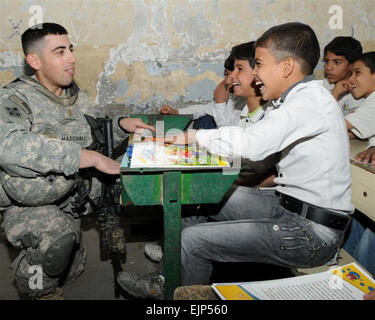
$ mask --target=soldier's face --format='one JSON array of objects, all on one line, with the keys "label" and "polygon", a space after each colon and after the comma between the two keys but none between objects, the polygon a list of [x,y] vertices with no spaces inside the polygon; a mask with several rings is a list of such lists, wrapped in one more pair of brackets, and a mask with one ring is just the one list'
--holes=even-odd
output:
[{"label": "soldier's face", "polygon": [[73,47],[67,35],[47,35],[44,39],[42,50],[39,56],[40,63],[36,75],[41,84],[57,95],[61,94],[63,87],[70,85],[72,83],[75,70],[75,59],[73,53]]}]

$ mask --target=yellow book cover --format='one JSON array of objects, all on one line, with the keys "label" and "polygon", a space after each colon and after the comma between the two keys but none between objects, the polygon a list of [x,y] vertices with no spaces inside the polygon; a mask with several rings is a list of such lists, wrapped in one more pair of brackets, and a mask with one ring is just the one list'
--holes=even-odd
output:
[{"label": "yellow book cover", "polygon": [[375,290],[375,281],[367,272],[355,263],[351,263],[340,267],[333,268],[324,272],[314,274],[275,280],[252,282],[232,283],[224,284],[226,283],[212,284],[213,288],[221,299],[230,300],[362,300],[365,293]]}]

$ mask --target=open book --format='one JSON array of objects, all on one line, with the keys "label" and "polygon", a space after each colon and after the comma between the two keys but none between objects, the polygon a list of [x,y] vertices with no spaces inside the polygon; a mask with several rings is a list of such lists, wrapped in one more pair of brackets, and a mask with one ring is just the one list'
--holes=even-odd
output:
[{"label": "open book", "polygon": [[324,272],[314,274],[275,280],[253,282],[231,283],[223,283],[213,284],[212,287],[221,299],[228,300],[363,300],[363,295],[371,291],[375,290],[375,282],[368,273],[355,263],[351,263],[341,267],[333,268]]},{"label": "open book", "polygon": [[230,167],[229,161],[217,155],[210,154],[207,150],[201,149],[196,145],[190,145],[186,146],[182,145],[168,145],[158,142],[136,142],[133,146],[130,168],[137,168],[141,167],[148,168],[159,168],[182,167],[193,166],[198,168],[211,167]]}]

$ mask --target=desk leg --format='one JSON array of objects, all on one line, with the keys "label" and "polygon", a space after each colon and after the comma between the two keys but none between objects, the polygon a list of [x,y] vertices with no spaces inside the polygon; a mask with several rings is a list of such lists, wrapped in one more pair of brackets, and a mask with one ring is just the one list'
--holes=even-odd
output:
[{"label": "desk leg", "polygon": [[181,172],[164,172],[163,177],[163,199],[164,221],[164,254],[165,286],[165,299],[171,300],[173,297],[174,290],[181,285],[181,205],[180,186]]}]

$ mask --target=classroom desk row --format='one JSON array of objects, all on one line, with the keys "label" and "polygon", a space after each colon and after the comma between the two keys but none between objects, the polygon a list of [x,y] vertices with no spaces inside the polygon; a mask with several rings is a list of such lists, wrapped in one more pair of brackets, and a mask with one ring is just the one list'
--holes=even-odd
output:
[{"label": "classroom desk row", "polygon": [[[355,208],[367,216],[375,222],[375,168],[370,166],[361,164],[351,160],[352,186],[352,202]],[[350,141],[351,147],[351,156],[352,158],[358,153],[365,150],[369,142],[355,139]],[[310,274],[325,271],[330,267],[324,265],[316,268],[303,268],[295,269],[294,272],[297,275]],[[352,256],[343,249],[342,248],[340,254],[341,258],[338,263],[339,266],[355,262],[360,265]]]},{"label": "classroom desk row", "polygon": [[[360,164],[351,159],[352,185],[352,201],[356,209],[360,211],[374,221],[375,221],[375,168],[367,165]],[[368,143],[367,141],[362,141],[355,139],[351,141],[351,157],[362,151],[367,147]]]}]

